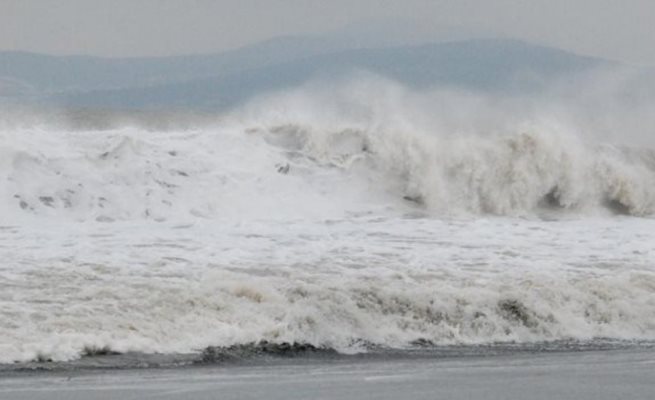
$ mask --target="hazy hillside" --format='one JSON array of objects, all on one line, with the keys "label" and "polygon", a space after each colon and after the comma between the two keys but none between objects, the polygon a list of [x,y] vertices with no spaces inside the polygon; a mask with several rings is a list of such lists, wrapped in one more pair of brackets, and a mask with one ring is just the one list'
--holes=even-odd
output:
[{"label": "hazy hillside", "polygon": [[244,68],[255,68],[344,48],[335,43],[319,37],[289,37],[277,38],[238,49],[218,54],[136,58],[109,58],[82,56],[54,56],[23,52],[0,52],[0,95],[15,94],[2,91],[6,81],[21,86],[31,94],[38,93],[54,93],[75,90],[79,91],[133,87],[142,87],[231,73]]},{"label": "hazy hillside", "polygon": [[511,40],[476,40],[386,48],[342,49],[346,45],[318,37],[277,39],[222,54],[158,58],[112,59],[88,57],[56,57],[22,53],[0,53],[0,94],[9,100],[54,105],[130,109],[182,108],[212,110],[232,107],[258,94],[294,86],[315,78],[335,78],[359,71],[366,71],[389,78],[410,86],[423,87],[443,86],[509,93],[541,90],[555,79],[564,79],[598,67],[613,65],[608,61],[580,56],[559,50]]}]

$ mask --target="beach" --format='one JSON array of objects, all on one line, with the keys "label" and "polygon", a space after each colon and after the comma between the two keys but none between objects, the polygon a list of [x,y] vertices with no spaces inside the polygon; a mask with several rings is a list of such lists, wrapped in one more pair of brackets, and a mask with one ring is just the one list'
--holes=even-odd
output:
[{"label": "beach", "polygon": [[435,357],[416,356],[292,359],[222,366],[218,365],[184,368],[35,372],[16,372],[0,377],[0,398],[16,400],[65,399],[73,400],[90,399],[201,399],[403,399],[575,399],[580,400],[649,399],[655,391],[655,350],[646,348],[633,349],[534,353],[521,352],[491,355]]}]

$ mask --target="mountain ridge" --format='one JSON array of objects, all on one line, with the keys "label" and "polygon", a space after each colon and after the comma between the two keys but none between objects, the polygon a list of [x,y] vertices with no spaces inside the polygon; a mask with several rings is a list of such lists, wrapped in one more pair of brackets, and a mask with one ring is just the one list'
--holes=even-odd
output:
[{"label": "mountain ridge", "polygon": [[[48,71],[48,64],[40,67],[45,70],[41,75],[33,68],[35,79],[26,83],[24,100],[64,106],[140,109],[175,108],[196,108],[208,110],[220,110],[233,107],[259,94],[297,86],[316,78],[336,78],[360,71],[366,71],[412,87],[449,87],[509,93],[538,91],[554,80],[575,76],[597,68],[619,66],[617,62],[574,54],[560,49],[530,44],[516,39],[476,39],[379,48],[341,48],[323,37],[287,37],[274,39],[224,53],[202,55],[146,58],[114,59],[80,56],[55,58],[60,63],[56,71]],[[7,53],[0,53],[0,76],[20,91],[21,76],[6,76],[7,65],[1,62]]]}]

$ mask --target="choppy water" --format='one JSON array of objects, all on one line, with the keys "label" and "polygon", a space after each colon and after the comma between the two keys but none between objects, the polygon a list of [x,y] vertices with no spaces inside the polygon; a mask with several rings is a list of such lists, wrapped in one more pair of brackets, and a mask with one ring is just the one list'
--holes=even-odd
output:
[{"label": "choppy water", "polygon": [[372,348],[405,349],[418,345],[473,345],[499,343],[588,342],[600,341],[655,341],[655,157],[649,147],[595,141],[554,124],[530,123],[488,132],[444,132],[444,126],[428,129],[411,118],[329,115],[279,111],[260,114],[237,113],[214,125],[175,131],[152,131],[133,126],[110,130],[84,131],[34,125],[0,130],[0,362],[65,361],[103,352],[172,354],[202,352],[205,348],[255,343],[299,343],[350,353]]},{"label": "choppy water", "polygon": [[308,343],[347,352],[357,351],[370,344],[402,349],[419,340],[440,345],[602,338],[655,340],[655,275],[653,271],[655,220],[624,218],[551,221],[486,218],[470,220],[450,220],[362,217],[339,220],[260,222],[197,221],[186,226],[164,223],[70,223],[63,232],[61,223],[44,224],[37,228],[2,227],[0,241],[3,250],[0,336],[2,362],[40,359],[67,360],[101,349],[125,352],[189,353],[209,347],[261,341]]}]

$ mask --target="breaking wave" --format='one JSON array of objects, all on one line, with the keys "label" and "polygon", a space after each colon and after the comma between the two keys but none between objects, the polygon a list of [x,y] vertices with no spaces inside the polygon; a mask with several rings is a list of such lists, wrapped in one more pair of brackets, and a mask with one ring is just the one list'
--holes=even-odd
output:
[{"label": "breaking wave", "polygon": [[0,128],[0,245],[6,250],[0,268],[0,362],[44,360],[62,361],[111,352],[184,353],[262,343],[277,348],[324,349],[354,352],[374,346],[403,349],[415,345],[518,343],[567,340],[655,340],[655,277],[653,270],[653,215],[655,211],[655,150],[628,139],[617,142],[594,132],[598,126],[579,124],[539,106],[528,110],[513,103],[492,106],[485,100],[449,96],[418,100],[392,86],[379,93],[349,88],[346,94],[299,92],[262,99],[213,122],[182,129],[147,129],[137,124],[107,129],[68,129],[43,123]]},{"label": "breaking wave", "polygon": [[82,132],[35,129],[1,132],[3,144],[0,166],[2,207],[7,215],[21,214],[104,221],[139,219],[168,220],[192,217],[219,218],[237,214],[242,217],[257,217],[262,209],[277,209],[284,217],[359,212],[383,206],[402,213],[414,208],[435,215],[489,214],[515,216],[545,213],[607,213],[646,216],[655,213],[655,150],[590,142],[572,134],[543,126],[517,127],[501,133],[444,134],[411,126],[383,125],[342,122],[338,124],[279,118],[273,121],[227,121],[222,125],[180,132],[154,132],[131,128],[92,132]]},{"label": "breaking wave", "polygon": [[655,340],[655,275],[645,272],[630,272],[594,277],[549,275],[531,272],[520,278],[509,274],[496,277],[442,276],[438,273],[403,272],[398,276],[383,276],[384,267],[375,275],[342,271],[340,276],[327,273],[295,272],[273,276],[257,276],[251,273],[210,272],[200,281],[191,280],[183,285],[170,281],[147,285],[125,284],[122,288],[102,286],[81,287],[72,308],[65,312],[57,311],[54,306],[11,320],[17,327],[3,326],[3,342],[0,346],[1,362],[45,360],[66,361],[93,354],[135,352],[173,354],[198,352],[210,346],[225,347],[259,342],[308,344],[314,347],[348,353],[363,351],[372,346],[401,349],[418,345],[470,345],[496,343],[528,343],[563,340],[588,340],[607,338],[633,340]]}]

